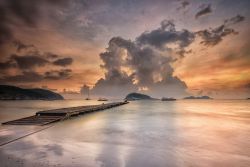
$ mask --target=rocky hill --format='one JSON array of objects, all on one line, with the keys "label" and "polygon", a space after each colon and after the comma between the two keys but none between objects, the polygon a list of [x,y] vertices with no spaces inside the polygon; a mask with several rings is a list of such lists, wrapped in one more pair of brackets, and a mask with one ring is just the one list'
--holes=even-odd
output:
[{"label": "rocky hill", "polygon": [[183,98],[185,99],[213,99],[211,97],[207,96],[189,96],[187,97]]},{"label": "rocky hill", "polygon": [[135,100],[148,100],[155,99],[147,95],[138,93],[131,93],[129,94],[125,97],[125,100],[130,100],[128,101]]},{"label": "rocky hill", "polygon": [[49,90],[42,89],[36,88],[38,89],[25,89],[14,86],[6,85],[0,85],[0,100],[63,100],[63,98],[60,94],[53,92]]}]

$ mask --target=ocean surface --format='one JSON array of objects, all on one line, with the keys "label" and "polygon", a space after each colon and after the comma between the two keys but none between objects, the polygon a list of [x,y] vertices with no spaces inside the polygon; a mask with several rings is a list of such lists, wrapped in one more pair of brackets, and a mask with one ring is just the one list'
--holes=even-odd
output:
[{"label": "ocean surface", "polygon": [[[98,166],[109,167],[190,167],[198,166],[207,167],[250,167],[250,100],[179,100],[177,101],[133,101],[126,105],[121,106],[103,111],[72,118],[55,124],[49,128],[0,147],[0,166],[25,166],[29,167],[37,166],[94,167]],[[73,100],[66,100],[62,101],[0,101],[0,123],[10,120],[32,115],[37,111],[49,109],[94,104],[101,104],[97,101]],[[37,126],[20,126],[0,125],[0,144],[2,144],[30,133],[45,127]]]}]

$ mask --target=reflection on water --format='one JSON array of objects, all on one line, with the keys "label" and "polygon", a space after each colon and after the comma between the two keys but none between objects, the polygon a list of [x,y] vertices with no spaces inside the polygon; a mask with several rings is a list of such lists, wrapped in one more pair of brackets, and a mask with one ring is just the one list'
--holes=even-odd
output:
[{"label": "reflection on water", "polygon": [[[250,166],[250,102],[245,100],[180,100],[178,101],[165,102],[159,101],[134,101],[129,104],[100,112],[72,118],[68,120],[61,122],[50,128],[2,147],[0,149],[0,160],[4,165],[11,166],[17,165],[24,166],[105,166],[109,167],[126,166],[164,166],[246,166]],[[93,104],[99,104],[95,101],[84,101],[67,100],[63,101],[32,101],[0,102],[1,109],[0,114],[0,123],[12,119],[30,115],[39,110]],[[40,128],[33,126],[0,126],[0,142],[4,142]]]}]

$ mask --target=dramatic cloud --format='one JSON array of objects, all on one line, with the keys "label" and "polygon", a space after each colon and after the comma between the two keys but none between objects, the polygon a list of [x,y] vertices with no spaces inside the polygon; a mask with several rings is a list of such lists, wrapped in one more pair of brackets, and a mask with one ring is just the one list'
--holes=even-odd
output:
[{"label": "dramatic cloud", "polygon": [[63,69],[59,70],[56,70],[48,71],[43,74],[33,71],[23,71],[19,74],[15,75],[7,75],[0,77],[0,80],[1,84],[25,83],[40,82],[44,80],[62,80],[71,78],[72,74],[72,70],[70,69]]},{"label": "dramatic cloud", "polygon": [[172,21],[167,20],[163,20],[161,23],[161,27],[155,30],[149,32],[145,32],[138,37],[137,36],[136,42],[137,44],[142,45],[146,45],[153,46],[155,49],[166,50],[174,52],[180,56],[180,57],[184,57],[185,54],[190,52],[186,50],[185,50],[195,39],[195,33],[192,32],[188,30],[182,29],[184,30],[176,30],[175,25]]},{"label": "dramatic cloud", "polygon": [[[14,46],[16,47],[18,54],[12,54],[7,57],[2,61],[0,63],[0,68],[2,71],[0,78],[1,83],[24,83],[39,82],[45,80],[63,80],[68,79],[72,77],[72,69],[59,69],[73,63],[73,59],[69,57],[63,58],[59,58],[63,56],[52,53],[44,53],[37,48],[33,45],[29,45],[25,44],[18,40],[14,41]],[[49,71],[45,72],[43,66],[48,66]],[[15,75],[10,71],[15,71]],[[54,70],[51,70],[51,66],[52,68]]]},{"label": "dramatic cloud", "polygon": [[25,71],[20,74],[16,75],[11,75],[5,76],[0,78],[0,82],[3,84],[10,83],[24,83],[28,82],[26,83],[33,82],[39,82],[43,80],[43,75],[40,74],[36,72],[30,72],[32,71],[26,72]]},{"label": "dramatic cloud", "polygon": [[206,15],[210,13],[212,13],[211,4],[207,4],[209,5],[203,5],[201,6],[201,10],[200,11],[196,13],[195,17],[196,19],[202,16]]},{"label": "dramatic cloud", "polygon": [[8,59],[1,62],[0,63],[0,69],[2,69],[19,68],[22,70],[30,70],[34,68],[35,67],[42,67],[46,65],[60,66],[63,67],[68,66],[72,64],[73,60],[71,57],[61,58],[59,58],[63,56],[61,56],[53,53],[47,52],[44,53],[37,48],[33,45],[28,44],[30,45],[25,44],[18,40],[15,40],[13,43],[17,50],[18,54],[13,54],[9,56],[4,56]]},{"label": "dramatic cloud", "polygon": [[236,16],[229,19],[226,19],[225,22],[226,25],[231,25],[241,22],[245,20],[245,17],[238,14],[237,16],[236,14]]},{"label": "dramatic cloud", "polygon": [[0,62],[0,68],[1,70],[5,70],[9,69],[13,67],[17,67],[15,66],[17,65],[10,60],[9,60],[5,62]]},{"label": "dramatic cloud", "polygon": [[128,92],[132,92],[137,91],[137,87],[133,84],[133,78],[132,76],[128,76],[125,72],[121,72],[117,70],[113,70],[115,71],[111,71],[105,74],[105,78],[104,79],[102,78],[98,80],[94,87],[92,91],[95,95],[101,95],[114,97],[118,96],[119,97],[125,96]]},{"label": "dramatic cloud", "polygon": [[45,79],[54,80],[59,80],[72,78],[71,77],[72,70],[70,69],[63,69],[61,70],[54,70],[46,72],[45,73],[44,79],[45,77]]},{"label": "dramatic cloud", "polygon": [[181,3],[183,8],[186,8],[190,3],[187,1],[182,1],[182,3]]},{"label": "dramatic cloud", "polygon": [[173,69],[170,64],[173,61],[170,55],[165,55],[163,50],[167,44],[178,43],[179,47],[186,47],[191,43],[189,38],[193,38],[193,35],[187,31],[176,31],[173,22],[169,21],[163,21],[160,28],[157,29],[150,32],[144,33],[134,41],[126,40],[120,37],[114,37],[109,42],[109,46],[106,52],[101,53],[100,56],[104,63],[101,67],[106,70],[105,77],[99,80],[93,88],[94,93],[113,96],[126,95],[126,93],[133,91],[144,91],[149,93],[154,96],[180,96],[185,94],[186,84],[178,78],[173,76]]},{"label": "dramatic cloud", "polygon": [[[226,3],[214,0],[195,3],[191,0],[130,1],[118,0],[101,1],[81,0],[0,0],[0,77],[2,82],[4,78],[15,84],[39,86],[47,85],[51,88],[55,88],[61,91],[65,88],[71,91],[79,91],[83,82],[94,87],[93,91],[106,95],[124,95],[131,91],[141,91],[158,97],[163,96],[171,96],[170,91],[175,91],[172,96],[185,93],[186,82],[190,88],[197,88],[208,92],[208,86],[215,89],[219,84],[223,88],[229,86],[236,90],[232,83],[243,79],[245,84],[248,78],[249,68],[249,45],[246,49],[240,48],[248,37],[249,20],[243,16],[249,16],[250,12],[248,8],[250,1],[246,0],[239,2],[232,0]],[[164,20],[159,27],[153,27],[165,17],[176,22]],[[221,78],[221,80],[205,83],[206,80]],[[102,69],[97,70],[102,60]],[[70,68],[72,72],[61,71]],[[109,44],[105,47],[105,42],[110,40]],[[220,21],[225,21],[220,24],[216,24]],[[197,76],[194,80],[194,72]],[[24,77],[30,76],[30,80]],[[97,56],[101,51],[100,58]],[[245,24],[240,24],[243,20]],[[102,50],[107,47],[107,51]],[[236,34],[240,32],[237,36],[232,34]]]},{"label": "dramatic cloud", "polygon": [[59,57],[59,55],[55,54],[48,52],[50,53],[45,53],[46,57],[49,59],[55,59]]},{"label": "dramatic cloud", "polygon": [[168,44],[172,44],[174,43],[178,45],[182,48],[185,47],[186,47],[191,43],[193,42],[194,38],[194,34],[191,32],[187,30],[176,31],[173,21],[164,20],[161,24],[161,27],[157,29],[150,32],[146,32],[141,35],[137,38],[137,42],[140,44],[148,44],[158,48],[163,48],[167,47]]},{"label": "dramatic cloud", "polygon": [[190,3],[190,2],[185,0],[183,1],[181,1],[181,6],[176,9],[178,10],[184,9],[191,4]]},{"label": "dramatic cloud", "polygon": [[16,55],[12,55],[11,58],[11,60],[15,60],[15,61],[17,64],[19,68],[24,69],[30,69],[37,66],[44,66],[49,63],[47,60],[41,57],[36,56],[32,55],[20,56]]},{"label": "dramatic cloud", "polygon": [[50,62],[49,59],[46,59],[46,56],[36,53],[37,54],[29,55],[18,55],[14,54],[9,57],[9,60],[2,62],[0,62],[0,69],[6,70],[9,69],[14,68],[18,68],[22,70],[31,70],[35,67],[43,67],[46,65],[51,65],[60,66],[64,67],[72,64],[73,60],[72,58],[64,58],[58,59],[53,62]]},{"label": "dramatic cloud", "polygon": [[100,57],[104,63],[100,66],[105,70],[105,77],[98,80],[93,89],[93,93],[114,96],[124,95],[129,92],[134,91],[142,91],[158,97],[161,96],[181,96],[186,94],[185,89],[187,88],[186,84],[174,75],[174,70],[171,65],[176,59],[175,55],[172,53],[179,54],[182,58],[185,54],[192,53],[192,50],[187,48],[195,41],[196,37],[202,38],[201,44],[208,46],[212,46],[216,45],[222,41],[224,37],[230,34],[236,34],[237,32],[228,26],[238,23],[244,20],[244,16],[237,15],[237,16],[227,20],[221,25],[217,27],[194,32],[187,30],[176,30],[175,25],[172,21],[165,20],[161,22],[161,27],[151,31],[145,32],[138,36],[135,41],[127,40],[120,37],[115,37],[110,40],[106,52],[101,53]]},{"label": "dramatic cloud", "polygon": [[6,41],[13,37],[12,32],[6,22],[7,22],[7,17],[5,13],[5,11],[3,7],[3,6],[0,5],[0,21],[1,19],[0,26],[0,46]]},{"label": "dramatic cloud", "polygon": [[16,47],[18,52],[22,52],[20,51],[25,50],[31,48],[35,48],[34,45],[27,45],[18,40],[15,40],[13,43],[15,47]]},{"label": "dramatic cloud", "polygon": [[54,65],[63,66],[67,66],[72,64],[73,60],[74,59],[67,57],[69,58],[64,58],[55,60],[53,63]]},{"label": "dramatic cloud", "polygon": [[235,29],[229,28],[229,26],[240,22],[244,20],[244,17],[239,15],[236,16],[230,19],[225,20],[224,24],[221,25],[215,28],[213,28],[202,30],[197,32],[198,36],[199,36],[203,39],[202,40],[201,44],[203,44],[207,46],[214,46],[221,42],[224,37],[229,35],[232,34],[237,34],[239,33],[234,30]]},{"label": "dramatic cloud", "polygon": [[222,25],[218,27],[213,29],[207,30],[203,30],[196,33],[204,40],[200,43],[205,45],[208,46],[212,46],[216,45],[223,40],[222,39],[222,38],[228,35],[233,34],[237,34],[237,33],[234,29],[228,28],[227,28],[223,25]]},{"label": "dramatic cloud", "polygon": [[[2,0],[0,4],[0,21],[1,19],[0,26],[0,46],[6,42],[13,40],[14,36],[12,26],[23,25],[30,26],[28,27],[33,27],[37,26],[37,22],[42,19],[42,15],[46,14],[50,15],[50,12],[54,12],[51,7],[54,6],[62,7],[67,5],[67,1],[61,0],[41,0],[37,1],[29,0],[21,0],[23,1],[15,0]],[[46,9],[46,13],[42,10]],[[44,6],[48,7],[44,8]]]}]

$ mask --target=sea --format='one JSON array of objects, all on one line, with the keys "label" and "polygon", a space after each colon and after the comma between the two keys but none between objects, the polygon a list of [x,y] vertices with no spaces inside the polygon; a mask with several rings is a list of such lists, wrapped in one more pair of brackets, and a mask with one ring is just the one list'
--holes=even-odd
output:
[{"label": "sea", "polygon": [[[171,101],[149,100],[142,100],[140,101],[133,101],[128,104],[102,111],[71,118],[51,125],[41,126],[26,126],[0,125],[0,166],[50,167],[62,166],[67,167],[184,167],[250,167],[250,100],[183,100]],[[0,123],[11,120],[33,115],[38,111],[51,109],[104,103],[94,100],[27,101],[23,101],[0,101]],[[36,133],[25,136],[34,132]]]}]

